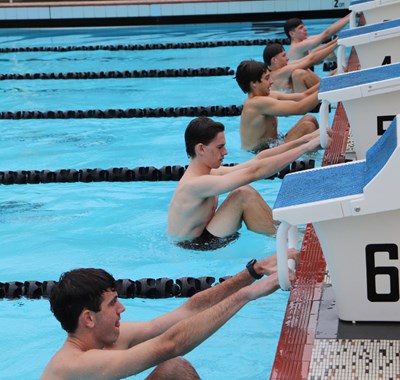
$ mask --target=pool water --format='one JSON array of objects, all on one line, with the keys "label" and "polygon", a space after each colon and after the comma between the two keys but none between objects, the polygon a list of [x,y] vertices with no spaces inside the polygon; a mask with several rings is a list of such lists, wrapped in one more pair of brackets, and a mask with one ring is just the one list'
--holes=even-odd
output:
[{"label": "pool water", "polygon": [[[118,279],[169,278],[212,276],[217,279],[240,271],[251,258],[261,258],[275,252],[275,239],[254,234],[242,228],[240,239],[229,246],[214,252],[197,252],[184,250],[169,243],[166,238],[167,210],[176,182],[98,182],[94,183],[80,183],[1,186],[0,211],[0,235],[2,240],[0,260],[0,282],[57,280],[62,272],[78,267],[103,267]],[[33,120],[0,120],[0,148],[2,155],[0,170],[43,170],[150,166],[183,165],[188,163],[184,147],[183,132],[191,118],[181,118]],[[1,83],[1,111],[92,109],[199,106],[242,104],[245,97],[231,75],[222,77],[71,80],[8,80]],[[210,339],[187,355],[203,379],[263,379],[269,376],[289,293],[279,291],[269,297],[251,303]],[[234,70],[242,59],[261,59],[263,46],[120,52],[98,51],[19,53],[3,53],[0,60],[0,73],[92,71],[230,66]],[[0,47],[129,44],[270,38],[284,38],[281,22],[267,24],[223,24],[194,26],[28,30],[0,30]],[[51,313],[47,299],[33,300],[0,300],[0,378],[10,380],[38,378],[49,359],[65,340],[65,334]],[[152,300],[136,298],[122,301],[126,308],[123,320],[144,320],[168,312],[186,300],[178,298]],[[213,118],[225,124],[228,153],[226,163],[241,162],[253,156],[240,150],[239,131],[239,117]],[[281,180],[259,180],[254,186],[269,204],[273,205]],[[310,34],[326,27],[333,20],[310,21]],[[300,118],[296,117],[281,118],[280,127],[283,133]],[[322,157],[320,152],[311,156],[318,161]],[[134,379],[145,379],[148,370]]]}]

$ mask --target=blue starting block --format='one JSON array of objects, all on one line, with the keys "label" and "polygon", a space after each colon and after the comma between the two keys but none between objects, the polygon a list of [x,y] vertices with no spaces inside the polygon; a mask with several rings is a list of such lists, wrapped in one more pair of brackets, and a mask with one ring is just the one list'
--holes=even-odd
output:
[{"label": "blue starting block", "polygon": [[284,289],[289,288],[287,260],[288,232],[299,224],[312,223],[318,237],[327,263],[338,308],[339,318],[348,321],[400,321],[400,259],[398,250],[400,245],[400,173],[400,115],[396,116],[385,133],[368,151],[364,160],[312,169],[287,175],[284,179],[273,210],[273,218],[281,221],[277,236],[278,269],[280,285]]},{"label": "blue starting block", "polygon": [[400,113],[400,62],[388,65],[355,71],[327,77],[321,79],[318,98],[322,100],[319,114],[321,135],[321,145],[325,148],[327,135],[326,130],[329,126],[329,103],[341,101],[345,109],[349,122],[354,143],[355,151],[358,159],[363,159],[369,147],[384,133],[386,128],[397,114]]},{"label": "blue starting block", "polygon": [[362,69],[374,67],[387,64],[400,62],[400,19],[364,26],[343,31],[338,34],[338,69],[340,73],[345,65],[345,47],[354,47],[356,51]]},{"label": "blue starting block", "polygon": [[349,26],[352,28],[356,27],[356,14],[362,12],[364,15],[367,24],[372,24],[395,19],[400,18],[400,4],[399,0],[352,0],[349,7],[351,11]]}]

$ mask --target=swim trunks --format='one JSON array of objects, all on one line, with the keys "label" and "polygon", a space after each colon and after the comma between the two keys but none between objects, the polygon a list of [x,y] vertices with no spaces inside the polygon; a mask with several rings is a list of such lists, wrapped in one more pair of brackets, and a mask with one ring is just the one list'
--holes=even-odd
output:
[{"label": "swim trunks", "polygon": [[284,143],[284,140],[286,136],[281,133],[279,133],[277,137],[264,140],[258,145],[249,151],[250,153],[257,154],[262,151],[274,147],[278,146]]},{"label": "swim trunks", "polygon": [[185,249],[189,249],[199,251],[207,251],[214,250],[225,247],[232,242],[238,239],[239,235],[240,235],[238,231],[233,234],[225,237],[218,237],[213,235],[206,229],[204,229],[203,233],[198,237],[192,240],[188,240],[176,242],[175,244],[180,247]]}]

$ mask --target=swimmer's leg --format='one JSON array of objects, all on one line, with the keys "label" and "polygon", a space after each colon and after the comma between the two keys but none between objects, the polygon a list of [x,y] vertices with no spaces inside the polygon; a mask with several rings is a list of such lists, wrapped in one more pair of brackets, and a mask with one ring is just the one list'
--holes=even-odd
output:
[{"label": "swimmer's leg", "polygon": [[292,80],[293,92],[298,93],[303,92],[308,89],[312,87],[316,84],[320,82],[320,77],[312,71],[311,70],[303,69],[297,69],[293,71],[291,78]]},{"label": "swimmer's leg", "polygon": [[182,358],[178,357],[173,359],[168,360],[162,363],[155,368],[145,380],[201,380],[197,372],[191,364],[186,360]]},{"label": "swimmer's leg", "polygon": [[295,140],[301,137],[302,136],[313,132],[319,128],[319,125],[317,119],[312,115],[305,115],[291,128],[285,137],[285,142],[287,142]]},{"label": "swimmer's leg", "polygon": [[231,192],[218,209],[215,215],[207,226],[207,230],[215,236],[224,237],[232,234],[240,229],[243,220],[248,229],[257,233],[268,235],[272,235],[276,233],[276,227],[272,215],[272,210],[256,190],[247,185],[239,188]]}]

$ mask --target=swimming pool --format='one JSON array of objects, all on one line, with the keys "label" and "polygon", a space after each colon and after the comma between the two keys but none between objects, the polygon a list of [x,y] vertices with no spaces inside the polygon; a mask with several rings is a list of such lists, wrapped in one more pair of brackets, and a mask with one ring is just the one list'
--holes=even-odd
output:
[{"label": "swimming pool", "polygon": [[[78,267],[103,267],[117,278],[131,279],[167,277],[171,278],[211,276],[217,278],[240,271],[249,259],[270,254],[275,250],[275,240],[250,233],[243,229],[241,238],[232,245],[214,252],[199,253],[183,250],[168,243],[165,236],[168,203],[176,186],[175,182],[79,183],[2,186],[0,217],[2,252],[0,256],[0,281],[56,280],[63,271]],[[191,118],[178,118],[41,120],[0,120],[0,148],[2,152],[0,170],[131,167],[143,166],[186,165],[187,161],[183,143],[183,131]],[[1,111],[149,107],[243,104],[244,96],[231,75],[226,77],[141,79],[2,81],[1,86],[2,100]],[[271,296],[249,305],[215,335],[187,356],[197,369],[203,379],[264,379],[270,371],[288,295],[281,291]],[[8,73],[119,70],[229,66],[234,69],[242,59],[261,59],[263,46],[154,51],[11,53],[1,55],[0,73]],[[154,41],[175,42],[283,37],[280,22],[266,25],[226,24],[192,26],[47,30],[0,30],[0,47],[150,43]],[[22,299],[0,301],[0,348],[3,352],[0,370],[2,379],[37,379],[51,356],[63,342],[65,335],[50,312],[47,300]],[[149,300],[136,298],[122,301],[128,307],[122,318],[126,320],[141,320],[156,316],[181,304],[185,300],[176,298]],[[252,156],[240,150],[238,117],[213,118],[225,123],[228,153],[225,162],[240,162]],[[264,180],[254,184],[269,204],[273,204],[279,188],[280,180]],[[298,118],[290,117],[280,121],[283,131]],[[311,20],[309,29],[326,27],[328,19],[318,24]],[[134,378],[143,379],[145,373]]]}]

